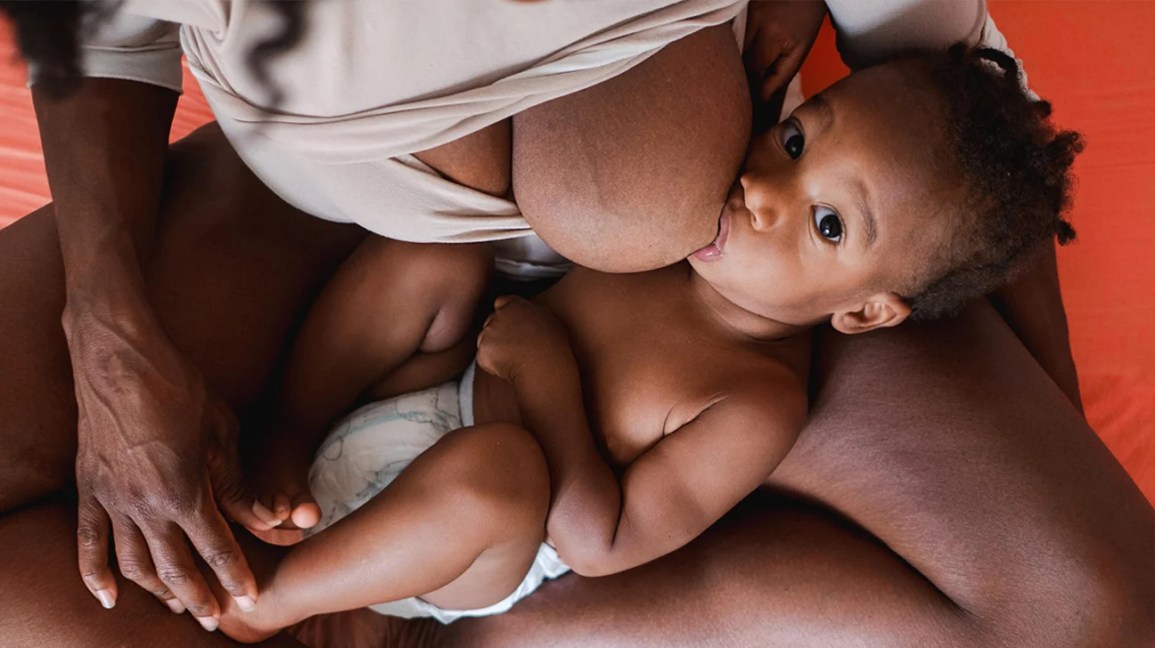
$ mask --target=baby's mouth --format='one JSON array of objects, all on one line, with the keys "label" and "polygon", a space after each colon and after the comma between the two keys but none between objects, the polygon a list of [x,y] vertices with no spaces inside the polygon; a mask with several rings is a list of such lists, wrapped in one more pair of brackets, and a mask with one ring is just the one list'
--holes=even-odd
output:
[{"label": "baby's mouth", "polygon": [[718,233],[713,241],[706,246],[694,252],[692,256],[701,261],[711,261],[716,260],[722,256],[724,247],[729,234],[730,224],[730,214],[729,203],[723,207],[718,220]]}]

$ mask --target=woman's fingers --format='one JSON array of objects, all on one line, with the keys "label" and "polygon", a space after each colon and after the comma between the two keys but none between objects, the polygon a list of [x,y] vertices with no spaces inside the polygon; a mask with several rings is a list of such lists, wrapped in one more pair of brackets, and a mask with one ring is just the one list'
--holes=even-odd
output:
[{"label": "woman's fingers", "polygon": [[185,612],[185,607],[157,575],[157,571],[150,554],[148,546],[139,530],[131,520],[122,516],[117,516],[113,522],[114,544],[119,570],[123,576],[160,599],[172,612],[179,614]]},{"label": "woman's fingers", "polygon": [[256,581],[241,550],[225,520],[210,499],[197,518],[183,527],[196,550],[213,571],[221,585],[245,612],[254,609],[257,592]]},{"label": "woman's fingers", "polygon": [[[275,527],[284,520],[255,497],[242,471],[236,447],[237,425],[230,412],[222,408],[218,412],[216,424],[218,439],[208,454],[208,476],[212,491],[212,497],[226,516],[238,524],[254,530],[267,530]],[[213,515],[220,517],[214,508]]]},{"label": "woman's fingers", "polygon": [[138,526],[147,542],[158,577],[207,631],[214,631],[219,625],[220,607],[195,563],[186,543],[181,527],[171,523],[145,525],[138,522]]},{"label": "woman's fingers", "polygon": [[773,65],[765,70],[765,75],[758,90],[758,98],[763,102],[769,102],[774,94],[786,88],[800,67],[807,51],[794,51],[780,55],[775,61]]},{"label": "woman's fingers", "polygon": [[86,586],[107,610],[115,605],[118,591],[115,578],[108,564],[108,558],[110,523],[107,513],[103,507],[85,488],[81,487],[78,514],[77,541],[79,570]]},{"label": "woman's fingers", "polygon": [[264,502],[260,497],[253,501],[252,511],[256,518],[262,522],[258,526],[243,525],[251,531],[259,530],[261,531],[278,526],[283,519],[277,515],[274,511],[276,507],[275,500],[271,498],[266,498]]}]

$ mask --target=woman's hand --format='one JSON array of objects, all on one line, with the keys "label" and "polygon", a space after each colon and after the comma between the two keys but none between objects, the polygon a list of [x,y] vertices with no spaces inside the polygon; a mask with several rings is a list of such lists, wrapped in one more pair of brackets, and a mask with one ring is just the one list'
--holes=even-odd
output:
[{"label": "woman's hand", "polygon": [[256,582],[221,512],[243,524],[268,527],[256,514],[240,471],[236,448],[237,424],[229,407],[210,391],[199,371],[173,347],[150,314],[144,311],[67,308],[63,320],[73,364],[79,416],[76,471],[79,502],[78,543],[80,572],[87,586],[106,608],[115,604],[117,585],[108,563],[110,531],[121,573],[165,602],[175,613],[188,609],[206,629],[216,629],[221,609],[198,569],[190,544],[209,566],[240,607],[251,608],[257,593]]},{"label": "woman's hand", "polygon": [[755,0],[749,4],[743,58],[751,88],[751,93],[756,105],[769,102],[774,94],[785,87],[799,70],[814,42],[827,11],[825,3],[820,0],[791,0],[781,1]]},{"label": "woman's hand", "polygon": [[517,386],[518,382],[529,370],[534,371],[543,368],[548,371],[574,362],[566,330],[559,319],[548,308],[514,296],[502,296],[495,301],[495,311],[486,321],[478,338],[477,362],[482,369]]}]

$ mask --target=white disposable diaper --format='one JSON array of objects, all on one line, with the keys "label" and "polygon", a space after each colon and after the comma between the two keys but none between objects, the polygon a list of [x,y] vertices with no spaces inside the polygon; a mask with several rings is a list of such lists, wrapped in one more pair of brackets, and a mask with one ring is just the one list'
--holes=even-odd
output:
[{"label": "white disposable diaper", "polygon": [[[312,493],[322,511],[321,522],[308,533],[317,533],[363,505],[384,489],[417,457],[450,431],[472,425],[472,388],[475,369],[472,365],[460,380],[367,405],[355,411],[336,425],[320,447],[309,474]],[[459,618],[493,615],[507,611],[519,600],[536,590],[545,580],[555,578],[569,571],[552,547],[543,542],[529,571],[514,592],[499,602],[484,608],[469,610],[448,610],[440,608],[417,597],[371,606],[376,612],[405,618],[432,617],[443,623],[449,623]]]}]

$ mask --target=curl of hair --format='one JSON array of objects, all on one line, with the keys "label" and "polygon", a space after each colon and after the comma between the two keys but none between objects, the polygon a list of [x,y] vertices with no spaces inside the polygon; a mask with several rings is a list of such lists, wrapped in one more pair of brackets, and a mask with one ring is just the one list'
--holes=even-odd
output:
[{"label": "curl of hair", "polygon": [[1014,58],[998,50],[956,44],[945,52],[919,54],[912,58],[947,104],[947,159],[966,189],[966,197],[957,215],[957,231],[931,268],[906,297],[914,319],[931,319],[955,313],[969,300],[991,293],[1026,268],[1047,245],[1070,243],[1075,237],[1075,230],[1064,217],[1070,206],[1074,182],[1071,170],[1074,159],[1084,146],[1079,133],[1057,129],[1050,121],[1050,103],[1030,97],[1023,87],[1020,68]]},{"label": "curl of hair", "polygon": [[96,3],[73,0],[63,0],[52,2],[35,2],[4,0],[0,2],[0,11],[6,14],[12,25],[18,51],[24,59],[37,65],[40,71],[42,87],[54,94],[62,94],[74,89],[81,74],[78,63],[78,43],[86,15],[91,11]]}]

